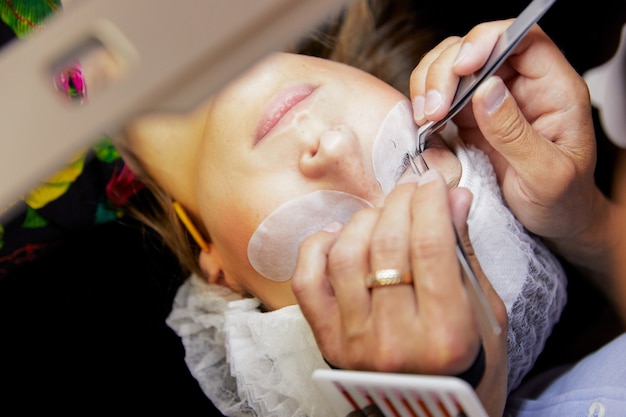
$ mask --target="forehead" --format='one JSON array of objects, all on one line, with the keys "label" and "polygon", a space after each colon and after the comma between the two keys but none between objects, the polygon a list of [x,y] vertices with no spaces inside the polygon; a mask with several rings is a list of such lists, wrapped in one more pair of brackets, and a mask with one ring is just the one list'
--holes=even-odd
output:
[{"label": "forehead", "polygon": [[267,56],[249,69],[224,86],[216,95],[217,100],[226,95],[229,99],[235,94],[239,94],[247,88],[253,88],[255,93],[259,88],[270,87],[263,84],[279,80],[281,81],[290,80],[294,81],[306,79],[317,79],[324,81],[337,80],[346,83],[368,81],[383,82],[370,74],[349,65],[327,59],[311,56],[281,52],[276,52]]},{"label": "forehead", "polygon": [[187,114],[148,114],[137,117],[125,126],[123,134],[119,139],[117,145],[123,157],[134,171],[142,175],[147,175],[169,194],[190,209],[188,195],[193,177],[192,159],[197,151],[204,122],[202,115],[206,104]]}]

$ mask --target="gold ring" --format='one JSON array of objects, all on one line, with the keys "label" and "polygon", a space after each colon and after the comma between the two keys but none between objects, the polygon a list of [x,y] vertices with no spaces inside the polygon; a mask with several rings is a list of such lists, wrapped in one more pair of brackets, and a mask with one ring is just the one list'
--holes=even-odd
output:
[{"label": "gold ring", "polygon": [[369,273],[366,277],[366,284],[367,288],[373,288],[377,287],[397,285],[406,284],[412,284],[412,276],[410,272],[406,272],[404,273],[399,270],[395,269],[382,269],[376,271],[373,273]]}]

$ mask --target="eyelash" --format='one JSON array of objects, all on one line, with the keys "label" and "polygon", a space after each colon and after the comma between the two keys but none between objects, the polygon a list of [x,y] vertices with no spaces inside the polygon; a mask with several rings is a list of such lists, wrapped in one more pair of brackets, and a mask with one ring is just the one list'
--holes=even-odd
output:
[{"label": "eyelash", "polygon": [[[409,168],[410,164],[410,155],[407,151],[404,156],[402,162],[402,164],[399,170],[399,176],[403,173]],[[426,140],[424,144],[424,150],[428,148],[428,140]],[[413,151],[413,155],[416,155],[417,151],[417,149]]]},{"label": "eyelash", "polygon": [[400,171],[400,174],[404,173],[409,167],[410,165],[410,156],[408,152],[406,154],[405,152],[402,162],[402,164],[399,171]]}]

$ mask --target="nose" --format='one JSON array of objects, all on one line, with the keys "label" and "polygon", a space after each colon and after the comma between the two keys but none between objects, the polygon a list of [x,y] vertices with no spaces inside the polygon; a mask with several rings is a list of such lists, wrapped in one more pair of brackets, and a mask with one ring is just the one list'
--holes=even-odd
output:
[{"label": "nose", "polygon": [[337,179],[344,177],[362,177],[366,172],[362,149],[360,143],[351,128],[345,125],[339,125],[324,131],[315,140],[305,144],[300,160],[300,170],[307,177],[314,179],[318,179],[326,177],[333,177]]},{"label": "nose", "polygon": [[305,177],[320,184],[320,188],[336,190],[351,193],[371,201],[376,196],[380,193],[380,187],[375,178],[370,155],[372,150],[364,150],[360,140],[349,126],[341,124],[324,131],[313,141],[305,145],[299,161],[300,170]]}]

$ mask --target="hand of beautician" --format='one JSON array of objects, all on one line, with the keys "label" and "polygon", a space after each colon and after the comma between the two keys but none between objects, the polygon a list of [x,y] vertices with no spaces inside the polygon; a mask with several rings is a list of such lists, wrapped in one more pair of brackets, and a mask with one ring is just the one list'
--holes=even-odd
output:
[{"label": "hand of beautician", "polygon": [[[536,24],[493,77],[484,82],[476,91],[471,102],[453,119],[463,140],[480,148],[488,154],[494,166],[505,198],[514,213],[529,230],[545,238],[571,262],[600,271],[609,263],[601,255],[612,244],[610,218],[615,215],[614,209],[596,186],[593,177],[596,158],[595,138],[588,90],[584,80],[570,65],[557,47]],[[464,38],[450,37],[428,53],[414,70],[410,81],[416,122],[422,124],[429,120],[439,120],[447,113],[460,77],[475,72],[485,63],[500,34],[511,24],[511,20],[486,23],[476,26]]]},{"label": "hand of beautician", "polygon": [[[482,338],[486,360],[486,368],[477,391],[487,410],[493,415],[501,415],[506,392],[507,376],[506,331],[497,336],[487,329],[481,329],[477,316],[468,298],[455,250],[455,237],[451,217],[459,231],[469,254],[474,254],[468,242],[466,220],[472,195],[466,190],[458,188],[449,192],[441,175],[434,169],[419,177],[407,176],[387,197],[383,207],[360,210],[346,226],[332,225],[310,237],[302,244],[292,286],[304,315],[310,324],[322,353],[328,362],[343,369],[429,374],[457,375],[468,369],[476,358]],[[366,287],[366,275],[380,269],[396,269],[410,273],[413,283],[370,288]],[[484,276],[474,256],[471,261],[502,328],[506,330],[506,312],[502,302]]]}]

